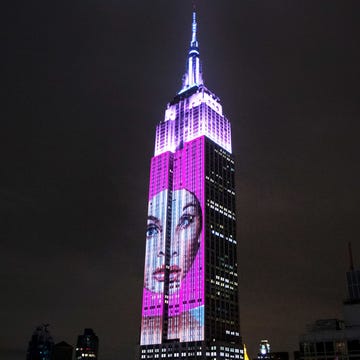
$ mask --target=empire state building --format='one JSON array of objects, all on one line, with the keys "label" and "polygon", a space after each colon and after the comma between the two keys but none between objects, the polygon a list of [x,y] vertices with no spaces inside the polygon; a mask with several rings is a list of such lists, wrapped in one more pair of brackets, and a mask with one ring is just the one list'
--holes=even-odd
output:
[{"label": "empire state building", "polygon": [[182,88],[167,106],[164,119],[157,125],[154,155],[151,160],[146,237],[146,245],[139,357],[143,359],[170,358],[193,359],[243,359],[244,355],[240,331],[238,297],[237,248],[235,201],[234,166],[231,141],[231,125],[223,113],[220,99],[204,86],[199,53],[196,14],[194,10],[192,20],[192,34]]}]

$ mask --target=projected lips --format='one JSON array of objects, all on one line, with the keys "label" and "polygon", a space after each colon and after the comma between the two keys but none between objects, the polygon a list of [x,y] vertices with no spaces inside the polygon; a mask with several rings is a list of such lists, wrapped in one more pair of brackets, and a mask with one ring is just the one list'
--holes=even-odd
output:
[{"label": "projected lips", "polygon": [[[169,270],[169,282],[179,281],[180,279],[181,269],[177,266],[171,266]],[[155,281],[161,282],[165,281],[165,278],[166,266],[162,266],[162,267],[156,269],[153,273],[153,277]]]}]

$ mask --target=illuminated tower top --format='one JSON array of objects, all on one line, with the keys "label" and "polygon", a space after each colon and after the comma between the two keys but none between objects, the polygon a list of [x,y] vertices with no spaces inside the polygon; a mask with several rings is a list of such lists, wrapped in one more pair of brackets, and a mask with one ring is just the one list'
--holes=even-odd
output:
[{"label": "illuminated tower top", "polygon": [[206,88],[203,82],[197,37],[197,31],[196,12],[193,10],[192,19],[192,33],[187,62],[186,72],[183,78],[183,87],[168,105],[165,114],[164,120],[159,123],[156,131],[155,156],[169,151],[174,152],[182,147],[183,144],[202,136],[206,136],[231,154],[232,150],[231,139],[231,127],[230,123],[223,114],[222,106],[219,99],[216,95]]},{"label": "illuminated tower top", "polygon": [[178,94],[182,93],[196,85],[198,86],[203,84],[202,74],[200,61],[199,56],[199,48],[197,38],[197,32],[196,13],[197,12],[193,11],[192,30],[192,38],[190,43],[190,47],[188,56],[186,73],[184,74],[183,81],[183,86],[181,90],[180,90]]}]

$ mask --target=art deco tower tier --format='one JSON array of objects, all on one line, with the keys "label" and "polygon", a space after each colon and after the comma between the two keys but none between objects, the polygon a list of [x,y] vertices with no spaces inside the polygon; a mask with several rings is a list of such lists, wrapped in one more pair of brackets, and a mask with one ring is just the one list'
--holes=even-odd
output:
[{"label": "art deco tower tier", "polygon": [[244,358],[240,334],[238,299],[237,254],[234,170],[234,162],[231,152],[231,125],[223,114],[219,98],[204,86],[199,55],[196,16],[194,11],[192,25],[192,36],[182,88],[166,108],[164,120],[159,123],[156,130],[155,152],[151,162],[146,239],[146,246],[140,344],[140,359],[175,357],[186,359]]}]

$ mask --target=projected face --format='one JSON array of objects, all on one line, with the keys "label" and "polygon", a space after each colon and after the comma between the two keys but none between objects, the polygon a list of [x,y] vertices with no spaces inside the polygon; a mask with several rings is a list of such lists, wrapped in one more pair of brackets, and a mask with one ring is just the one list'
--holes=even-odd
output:
[{"label": "projected face", "polygon": [[200,235],[202,226],[202,217],[200,203],[194,194],[184,189],[173,191],[172,212],[172,238],[170,250],[170,272],[169,279],[170,283],[179,281],[184,278],[191,266],[199,248]]},{"label": "projected face", "polygon": [[[169,277],[170,287],[174,289],[173,283],[178,283],[184,278],[191,266],[199,248],[200,235],[202,226],[202,216],[200,204],[195,195],[186,189],[177,190],[172,193],[171,229],[169,269]],[[168,205],[167,196],[168,192],[166,190],[155,195],[149,203],[148,212],[148,218],[146,236],[147,237],[145,267],[145,287],[154,292],[159,292],[163,291],[166,271],[165,256],[166,251],[165,247],[166,235],[166,212]]]}]

